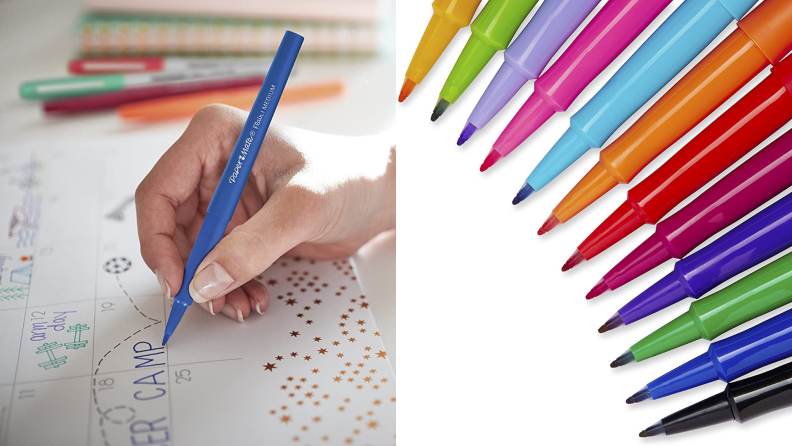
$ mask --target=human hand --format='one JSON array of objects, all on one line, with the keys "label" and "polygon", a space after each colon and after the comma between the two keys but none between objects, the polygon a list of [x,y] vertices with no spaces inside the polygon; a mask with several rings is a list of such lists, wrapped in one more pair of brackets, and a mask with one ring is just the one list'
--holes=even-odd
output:
[{"label": "human hand", "polygon": [[[395,149],[383,136],[343,137],[272,126],[266,136],[224,237],[199,266],[188,288],[193,300],[213,315],[219,312],[241,323],[254,310],[261,313],[267,309],[269,297],[265,286],[253,279],[284,254],[319,259],[333,258],[350,255],[377,234],[395,228]],[[184,265],[201,226],[209,203],[246,119],[246,113],[230,106],[210,105],[196,113],[185,132],[161,158],[138,187],[135,197],[142,258],[155,273],[164,293],[171,298],[182,285]]]}]

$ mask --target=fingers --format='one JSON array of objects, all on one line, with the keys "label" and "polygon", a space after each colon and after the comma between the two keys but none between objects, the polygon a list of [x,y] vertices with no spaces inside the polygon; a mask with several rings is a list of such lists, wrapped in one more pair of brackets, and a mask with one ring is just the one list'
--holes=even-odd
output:
[{"label": "fingers", "polygon": [[[298,244],[313,237],[325,218],[320,218],[327,210],[327,205],[320,195],[302,187],[287,187],[274,193],[263,207],[248,221],[238,226],[219,242],[215,248],[204,259],[190,285],[190,294],[195,302],[204,302],[229,293],[252,279],[267,268],[282,255]],[[254,294],[260,299],[259,306],[264,302],[260,294]]]},{"label": "fingers", "polygon": [[206,163],[222,163],[218,154],[222,152],[218,147],[230,144],[233,148],[234,139],[228,140],[228,135],[238,132],[230,107],[206,107],[197,113],[185,132],[161,158],[139,186],[135,194],[135,198],[138,226],[142,257],[147,265],[161,276],[167,285],[163,287],[174,293],[180,289],[183,275],[183,263],[177,247],[174,243],[177,231],[177,211],[182,204],[195,195],[196,190],[207,168]]},{"label": "fingers", "polygon": [[251,312],[255,311],[259,314],[263,314],[263,312],[267,310],[269,303],[269,295],[266,287],[255,279],[246,283],[242,287],[242,289],[246,294],[250,302]]}]

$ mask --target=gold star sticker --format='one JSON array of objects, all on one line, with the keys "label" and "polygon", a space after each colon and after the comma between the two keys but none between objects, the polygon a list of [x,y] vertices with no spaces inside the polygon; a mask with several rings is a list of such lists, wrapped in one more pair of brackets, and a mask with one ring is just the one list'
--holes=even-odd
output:
[{"label": "gold star sticker", "polygon": [[335,382],[339,382],[341,381],[341,377],[337,376],[333,378],[334,383]]},{"label": "gold star sticker", "polygon": [[310,399],[311,397],[312,399],[313,393],[311,392],[307,392],[305,395],[305,397]]},{"label": "gold star sticker", "polygon": [[306,383],[306,378],[300,378],[300,382],[304,383],[305,381]]},{"label": "gold star sticker", "polygon": [[358,385],[355,387],[359,390],[363,388],[363,387],[362,385]]},{"label": "gold star sticker", "polygon": [[369,373],[374,374],[376,373],[376,369],[371,369],[370,368]]},{"label": "gold star sticker", "polygon": [[295,385],[295,389],[298,390],[302,389],[301,388],[301,386],[299,385]]},{"label": "gold star sticker", "polygon": [[376,332],[374,332],[375,337],[376,336],[380,336],[380,334],[377,330]]},{"label": "gold star sticker", "polygon": [[297,331],[292,331],[291,333],[290,331],[290,336],[295,337],[299,336],[300,333]]},{"label": "gold star sticker", "polygon": [[344,356],[344,354],[342,353],[338,353],[337,356],[339,358],[343,358]]},{"label": "gold star sticker", "polygon": [[318,350],[318,353],[321,354],[326,354],[327,350],[328,349],[322,348]]},{"label": "gold star sticker", "polygon": [[294,442],[298,442],[299,441],[299,437],[298,436],[294,436],[293,439]]},{"label": "gold star sticker", "polygon": [[341,343],[339,341],[335,341],[331,344],[335,345],[333,346],[337,346]]},{"label": "gold star sticker", "polygon": [[371,381],[371,377],[367,376],[363,378],[364,382],[369,383]]},{"label": "gold star sticker", "polygon": [[319,423],[321,421],[321,417],[317,416],[313,417],[312,421],[316,423]]},{"label": "gold star sticker", "polygon": [[293,398],[295,394],[294,393],[290,393],[289,392],[288,397]]},{"label": "gold star sticker", "polygon": [[354,382],[354,379],[351,377],[346,380],[349,382]]},{"label": "gold star sticker", "polygon": [[345,330],[345,331],[340,332],[342,333],[342,335],[346,336],[348,333],[349,332]]},{"label": "gold star sticker", "polygon": [[293,382],[293,376],[292,378],[291,376],[287,378],[287,381],[291,382],[292,380]]},{"label": "gold star sticker", "polygon": [[308,430],[308,426],[302,426],[301,429],[302,431],[306,431]]},{"label": "gold star sticker", "polygon": [[366,302],[364,302],[359,304],[361,308],[365,309],[368,308],[369,304]]},{"label": "gold star sticker", "polygon": [[315,400],[313,404],[316,406],[319,406],[320,405],[320,401],[317,400],[316,402]]},{"label": "gold star sticker", "polygon": [[364,363],[359,363],[358,362],[357,367],[361,368],[364,367]]},{"label": "gold star sticker", "polygon": [[301,401],[297,401],[297,405],[300,406],[304,405],[303,404],[303,401],[299,400]]},{"label": "gold star sticker", "polygon": [[348,341],[353,343],[357,340],[355,338],[351,337],[347,339],[349,340]]},{"label": "gold star sticker", "polygon": [[342,322],[337,325],[340,327],[345,327],[346,325],[346,324]]},{"label": "gold star sticker", "polygon": [[281,388],[282,390],[286,390],[287,388],[287,386],[286,385],[282,385]]},{"label": "gold star sticker", "polygon": [[351,366],[351,362],[346,362],[345,365],[345,367],[347,367]]},{"label": "gold star sticker", "polygon": [[374,400],[373,403],[375,406],[379,406],[381,404],[381,400],[377,399],[378,400]]},{"label": "gold star sticker", "polygon": [[287,415],[283,415],[280,419],[281,422],[285,424],[287,424],[291,421],[291,417]]},{"label": "gold star sticker", "polygon": [[325,394],[321,397],[324,399],[328,399],[329,397],[329,395],[327,394]]},{"label": "gold star sticker", "polygon": [[311,356],[306,356],[305,355],[304,360],[309,361],[311,360]]},{"label": "gold star sticker", "polygon": [[266,368],[264,369],[271,372],[276,368],[275,364],[268,363],[262,367]]},{"label": "gold star sticker", "polygon": [[306,320],[306,324],[310,325],[314,322],[312,320]]},{"label": "gold star sticker", "polygon": [[376,385],[376,384],[371,387],[375,390],[379,389],[379,385]]},{"label": "gold star sticker", "polygon": [[275,285],[277,284],[277,280],[273,279],[269,279],[267,282],[267,284],[273,286],[271,285]]},{"label": "gold star sticker", "polygon": [[366,329],[364,328],[362,328],[358,331],[361,333],[366,333]]},{"label": "gold star sticker", "polygon": [[281,361],[283,358],[283,356],[279,356],[281,355],[277,356],[276,355],[276,360]]},{"label": "gold star sticker", "polygon": [[319,369],[315,369],[317,368],[313,369],[312,368],[312,373],[317,374],[319,371]]},{"label": "gold star sticker", "polygon": [[345,441],[346,444],[352,444],[353,442],[353,438],[349,437],[351,438],[346,438]]},{"label": "gold star sticker", "polygon": [[315,342],[319,342],[323,339],[320,337],[315,337],[314,340]]},{"label": "gold star sticker", "polygon": [[396,401],[396,397],[391,397],[390,401],[395,403]]},{"label": "gold star sticker", "polygon": [[345,403],[349,403],[351,401],[350,398],[346,398],[343,400]]},{"label": "gold star sticker", "polygon": [[294,306],[297,301],[296,300],[296,299],[291,298],[286,300],[286,305],[289,305]]},{"label": "gold star sticker", "polygon": [[348,319],[348,315],[346,314],[342,314],[340,317],[340,318],[345,320]]},{"label": "gold star sticker", "polygon": [[317,305],[321,304],[323,302],[319,299],[315,299],[317,300],[314,300],[314,304]]},{"label": "gold star sticker", "polygon": [[270,414],[273,415],[274,415],[278,412],[277,411],[273,409],[274,410],[270,410]]},{"label": "gold star sticker", "polygon": [[370,429],[376,429],[378,426],[378,422],[374,420],[372,420],[368,422],[367,427]]},{"label": "gold star sticker", "polygon": [[357,323],[357,325],[361,325],[361,326],[365,324],[365,321],[363,320],[358,320]]},{"label": "gold star sticker", "polygon": [[384,358],[388,355],[387,354],[385,351],[380,350],[377,354],[377,357],[380,358]]},{"label": "gold star sticker", "polygon": [[344,409],[344,406],[339,406],[338,409],[338,411],[344,411],[345,407]]},{"label": "gold star sticker", "polygon": [[328,441],[329,439],[329,437],[327,436],[323,436],[322,439],[322,441]]},{"label": "gold star sticker", "polygon": [[363,358],[367,360],[370,359],[370,355],[364,355]]},{"label": "gold star sticker", "polygon": [[290,355],[291,357],[295,357],[299,355],[298,354],[297,352],[291,352]]}]

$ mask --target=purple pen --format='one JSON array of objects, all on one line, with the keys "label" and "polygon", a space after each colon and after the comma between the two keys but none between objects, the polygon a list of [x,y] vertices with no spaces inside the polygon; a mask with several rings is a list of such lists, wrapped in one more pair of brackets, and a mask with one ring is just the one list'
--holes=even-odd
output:
[{"label": "purple pen", "polygon": [[599,2],[601,0],[546,0],[537,11],[534,17],[516,39],[504,52],[504,62],[478,102],[456,144],[462,145],[478,130],[484,127],[511,99],[528,80],[537,79],[555,53],[578,27]]},{"label": "purple pen", "polygon": [[648,288],[624,306],[599,329],[601,333],[625,324],[629,324],[655,313],[687,297],[699,298],[728,279],[770,258],[792,246],[792,193],[787,195],[728,232],[709,245],[676,263],[673,271]]}]

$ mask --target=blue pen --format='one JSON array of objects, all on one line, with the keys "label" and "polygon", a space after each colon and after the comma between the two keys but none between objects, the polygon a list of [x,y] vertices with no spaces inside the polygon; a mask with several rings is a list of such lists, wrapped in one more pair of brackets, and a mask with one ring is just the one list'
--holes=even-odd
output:
[{"label": "blue pen", "polygon": [[163,342],[164,346],[176,329],[186,310],[193,302],[188,290],[189,286],[198,266],[221,239],[238,203],[252,167],[268,129],[303,42],[303,37],[290,31],[286,31],[247,119],[207,210],[206,215],[186,264],[181,288],[174,298],[173,304],[166,324]]},{"label": "blue pen", "polygon": [[642,45],[593,98],[570,119],[570,127],[550,150],[531,173],[514,199],[513,204],[519,203],[535,191],[543,188],[591,148],[600,148],[616,130],[702,51],[734,20],[739,20],[758,0],[685,0],[671,15]]},{"label": "blue pen", "polygon": [[628,405],[650,399],[657,399],[708,383],[719,379],[728,382],[762,367],[792,356],[792,309],[738,334],[711,344],[707,352],[684,364],[650,383],[627,400]]}]

